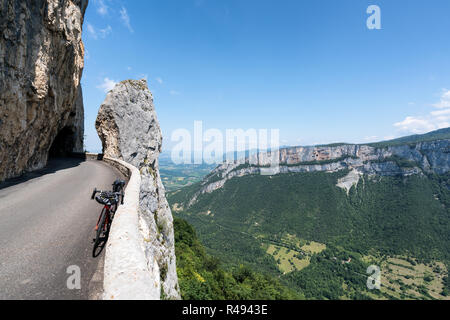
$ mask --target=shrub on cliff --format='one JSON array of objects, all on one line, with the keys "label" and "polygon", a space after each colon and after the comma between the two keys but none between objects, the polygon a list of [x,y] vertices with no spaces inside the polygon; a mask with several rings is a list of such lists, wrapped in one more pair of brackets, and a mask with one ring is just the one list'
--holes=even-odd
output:
[{"label": "shrub on cliff", "polygon": [[184,219],[174,218],[175,240],[175,245],[177,261],[177,269],[178,277],[182,298],[192,300],[221,300],[225,299],[238,300],[250,300],[254,299],[269,300],[275,299],[279,300],[300,299],[303,297],[283,285],[277,280],[267,275],[256,272],[246,266],[239,266],[230,271],[224,269],[221,265],[218,259],[207,254],[204,247],[199,241],[195,231]]}]

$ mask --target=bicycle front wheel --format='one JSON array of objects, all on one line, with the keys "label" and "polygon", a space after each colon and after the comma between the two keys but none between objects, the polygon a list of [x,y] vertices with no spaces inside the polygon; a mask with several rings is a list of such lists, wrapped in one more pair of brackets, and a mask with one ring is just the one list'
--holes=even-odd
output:
[{"label": "bicycle front wheel", "polygon": [[99,244],[101,235],[103,230],[104,230],[104,226],[106,218],[106,210],[107,209],[103,208],[99,222],[97,226],[96,234],[95,245],[96,246]]}]

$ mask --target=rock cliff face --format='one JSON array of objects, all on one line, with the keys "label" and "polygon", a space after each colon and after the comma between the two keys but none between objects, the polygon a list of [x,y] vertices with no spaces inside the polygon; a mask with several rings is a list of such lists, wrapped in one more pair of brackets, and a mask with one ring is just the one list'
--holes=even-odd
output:
[{"label": "rock cliff face", "polygon": [[88,0],[0,0],[0,28],[2,32],[0,39],[0,181],[12,177],[19,175],[25,171],[41,168],[46,164],[49,153],[58,154],[75,151],[83,151],[83,108],[80,80],[84,63],[84,48],[81,38],[82,24]]},{"label": "rock cliff face", "polygon": [[[433,172],[438,174],[442,174],[450,171],[450,139],[439,140],[379,148],[368,145],[346,145],[315,147],[294,147],[281,149],[278,154],[279,164],[276,173],[307,172],[323,171],[334,172],[345,169],[350,170],[349,174],[338,182],[337,186],[347,190],[357,183],[362,174],[386,176],[402,175],[403,176]],[[186,205],[190,206],[196,202],[199,195],[212,192],[221,188],[229,179],[253,174],[259,174],[271,164],[271,155],[261,152],[241,161],[227,162],[220,165],[202,181],[200,188]]]},{"label": "rock cliff face", "polygon": [[[161,282],[161,298],[174,299],[180,299],[176,269],[174,242],[173,220],[170,208],[165,197],[165,191],[159,174],[158,157],[161,151],[162,143],[162,136],[153,103],[153,98],[145,80],[126,80],[116,85],[114,89],[110,91],[100,108],[96,123],[97,131],[102,142],[104,155],[122,160],[131,164],[140,170],[141,178],[140,201],[140,225],[142,236],[142,242],[145,250],[149,268],[153,274],[158,274]],[[153,270],[155,260],[159,270]]]}]

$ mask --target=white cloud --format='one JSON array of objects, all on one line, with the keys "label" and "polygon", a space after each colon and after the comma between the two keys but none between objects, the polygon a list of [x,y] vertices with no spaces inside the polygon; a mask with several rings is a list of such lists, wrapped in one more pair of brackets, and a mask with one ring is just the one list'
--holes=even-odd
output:
[{"label": "white cloud", "polygon": [[440,110],[431,111],[428,115],[422,116],[408,116],[402,121],[393,124],[400,130],[413,133],[423,133],[435,130],[442,128],[450,127],[450,91],[445,89],[444,89],[439,102],[432,106]]},{"label": "white cloud", "polygon": [[162,78],[158,77],[155,79],[159,84],[162,84],[163,82]]},{"label": "white cloud", "polygon": [[125,7],[122,7],[120,11],[120,18],[122,22],[128,29],[132,34],[134,31],[132,27],[131,28],[130,18]]},{"label": "white cloud", "polygon": [[106,5],[104,0],[98,0],[96,1],[97,5],[97,11],[100,15],[104,16],[108,14],[108,6]]},{"label": "white cloud", "polygon": [[406,131],[414,133],[422,133],[434,130],[435,129],[435,125],[428,119],[421,118],[417,117],[407,116],[404,120],[400,122],[394,123],[394,126],[398,128],[403,131]]},{"label": "white cloud", "polygon": [[108,78],[107,76],[106,78],[104,78],[102,83],[97,86],[98,89],[101,89],[106,93],[113,89],[118,82]]},{"label": "white cloud", "polygon": [[99,34],[101,38],[104,38],[111,33],[112,33],[112,29],[110,25],[109,24],[106,28],[102,29],[99,30]]},{"label": "white cloud", "polygon": [[442,94],[440,102],[433,105],[434,107],[442,109],[445,108],[450,108],[450,90],[448,90],[444,89]]},{"label": "white cloud", "polygon": [[95,39],[97,39],[97,37],[98,37],[94,27],[89,23],[86,23],[86,27],[89,34]]},{"label": "white cloud", "polygon": [[437,117],[446,116],[450,116],[450,108],[446,108],[448,109],[444,109],[436,111],[431,112],[431,115]]},{"label": "white cloud", "polygon": [[112,33],[112,27],[109,25],[106,27],[102,29],[96,29],[92,24],[88,23],[86,23],[86,27],[88,32],[92,38],[97,40],[99,37],[102,38],[107,38],[105,37]]},{"label": "white cloud", "polygon": [[174,90],[170,90],[169,94],[170,92],[170,95],[180,95],[180,92]]}]

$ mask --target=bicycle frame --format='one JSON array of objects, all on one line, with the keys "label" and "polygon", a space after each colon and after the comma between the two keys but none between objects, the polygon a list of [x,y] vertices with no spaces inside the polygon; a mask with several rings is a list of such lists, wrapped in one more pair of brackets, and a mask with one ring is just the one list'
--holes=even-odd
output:
[{"label": "bicycle frame", "polygon": [[[94,243],[93,256],[96,257],[100,254],[97,251],[102,240],[106,244],[112,222],[116,211],[119,205],[123,203],[123,199],[124,195],[123,188],[124,182],[120,181],[116,181],[113,185],[114,187],[114,192],[97,190],[95,187],[90,199],[95,200],[99,203],[103,205],[101,212],[95,227],[96,236],[94,240],[93,238]],[[101,194],[99,198],[95,198],[95,195],[99,193]],[[104,245],[100,248],[100,253],[104,246]]]},{"label": "bicycle frame", "polygon": [[[103,209],[105,209],[105,215],[106,213],[105,222],[103,226],[105,232],[107,227],[107,226],[109,223],[111,210],[111,206],[105,205]],[[104,210],[102,210],[99,217],[96,225],[95,230],[98,230],[98,224],[100,223],[103,211]]]}]

